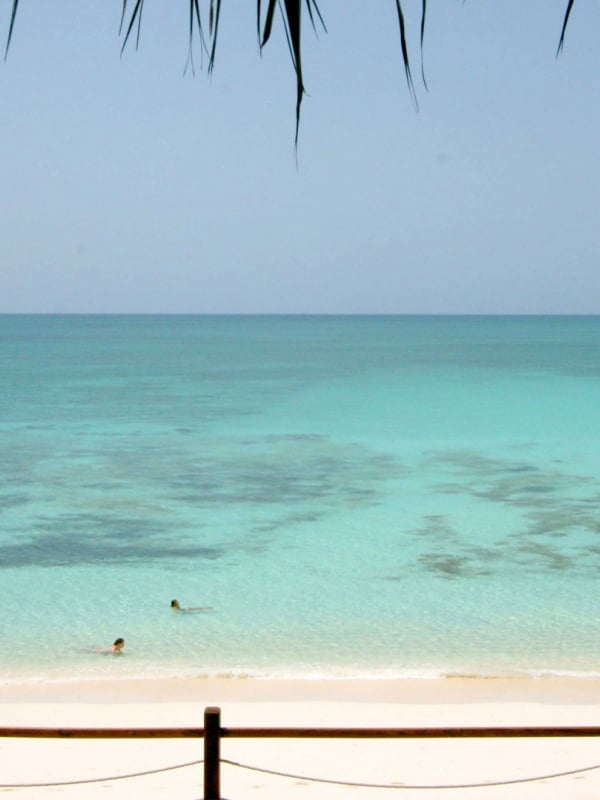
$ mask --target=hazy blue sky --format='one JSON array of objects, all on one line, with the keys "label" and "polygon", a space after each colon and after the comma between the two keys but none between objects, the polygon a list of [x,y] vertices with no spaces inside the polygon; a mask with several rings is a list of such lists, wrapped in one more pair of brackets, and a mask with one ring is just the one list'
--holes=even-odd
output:
[{"label": "hazy blue sky", "polygon": [[[121,0],[21,0],[9,57],[0,67],[1,228],[0,249],[0,312],[600,313],[600,4],[591,0],[576,0],[562,56],[554,57],[567,0],[452,0],[431,4],[424,53],[429,93],[418,80],[420,0],[405,0],[420,111],[416,114],[404,81],[394,0],[319,0],[329,32],[316,38],[306,26],[304,64],[308,94],[303,105],[297,164],[294,153],[295,82],[280,21],[261,59],[257,53],[255,3],[242,0],[224,2],[216,67],[209,80],[196,45],[196,76],[183,75],[187,53],[187,2],[146,0],[140,49],[129,48],[121,59],[118,29]],[[0,8],[0,33],[7,33],[10,2]]]}]

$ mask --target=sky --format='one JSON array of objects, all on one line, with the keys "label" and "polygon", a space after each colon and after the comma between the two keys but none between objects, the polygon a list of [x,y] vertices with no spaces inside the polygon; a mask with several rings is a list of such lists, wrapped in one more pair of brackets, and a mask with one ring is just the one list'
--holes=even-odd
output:
[{"label": "sky", "polygon": [[[122,0],[20,0],[11,46],[0,73],[0,313],[205,313],[600,314],[600,3],[575,0],[562,55],[555,56],[567,0],[453,0],[429,5],[424,55],[427,89],[420,78],[420,0],[404,0],[418,106],[416,110],[405,81],[394,1],[318,0],[328,31],[314,31],[305,19],[303,62],[307,95],[303,102],[297,153],[295,149],[295,79],[280,18],[261,57],[256,43],[256,3],[224,1],[215,68],[210,77],[196,42],[194,71],[185,71],[188,49],[188,4],[146,0],[139,49],[128,46],[122,56],[118,31]],[[0,40],[8,33],[10,2],[0,7]]]}]

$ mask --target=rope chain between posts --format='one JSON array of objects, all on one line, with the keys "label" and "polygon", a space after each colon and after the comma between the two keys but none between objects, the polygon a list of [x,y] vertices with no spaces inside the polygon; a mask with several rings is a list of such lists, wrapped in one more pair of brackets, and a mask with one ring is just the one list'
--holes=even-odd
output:
[{"label": "rope chain between posts", "polygon": [[[321,778],[258,767],[227,759],[221,758],[220,763],[247,770],[280,777],[311,782],[360,788],[381,789],[426,790],[441,790],[479,788],[519,784],[559,778],[600,769],[600,764],[554,773],[532,777],[475,783],[461,784],[418,784],[414,785],[401,783],[385,784],[358,782]],[[157,774],[203,764],[204,760],[196,760],[191,762],[150,770],[114,776],[67,781],[18,784],[0,784],[0,789],[39,788],[46,788],[106,782],[140,777]]]},{"label": "rope chain between posts", "polygon": [[204,760],[196,760],[196,761],[150,770],[108,777],[84,779],[68,781],[50,782],[19,784],[0,784],[0,789],[39,788],[45,788],[78,785],[97,783],[120,780],[140,777],[157,774],[202,764]]},{"label": "rope chain between posts", "polygon": [[431,790],[441,790],[479,788],[526,783],[559,778],[600,769],[600,764],[566,771],[533,777],[510,779],[506,780],[464,784],[433,784],[429,785],[421,784],[413,785],[401,783],[385,784],[354,782],[339,780],[319,778],[267,769],[249,765],[227,759],[222,758],[220,763],[248,770],[291,779],[352,787],[376,789]]}]

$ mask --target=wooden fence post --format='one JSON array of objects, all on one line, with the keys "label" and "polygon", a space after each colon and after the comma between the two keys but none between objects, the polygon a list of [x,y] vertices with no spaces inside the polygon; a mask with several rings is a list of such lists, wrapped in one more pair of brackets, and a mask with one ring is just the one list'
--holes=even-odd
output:
[{"label": "wooden fence post", "polygon": [[219,707],[206,707],[204,714],[204,800],[220,800],[220,736],[221,728]]}]

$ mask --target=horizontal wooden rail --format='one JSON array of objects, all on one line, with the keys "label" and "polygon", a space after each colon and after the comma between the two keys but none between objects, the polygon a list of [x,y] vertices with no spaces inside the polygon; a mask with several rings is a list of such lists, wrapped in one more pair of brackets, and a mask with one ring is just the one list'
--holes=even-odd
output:
[{"label": "horizontal wooden rail", "polygon": [[0,727],[0,738],[62,738],[85,739],[121,739],[125,738],[138,739],[163,738],[204,738],[204,728],[75,728],[71,727],[51,728],[21,727]]},{"label": "horizontal wooden rail", "polygon": [[480,739],[484,738],[503,739],[547,737],[557,737],[600,736],[600,727],[561,727],[485,728],[221,728],[221,738],[229,737],[239,739]]},{"label": "horizontal wooden rail", "polygon": [[[373,739],[413,739],[468,738],[567,738],[600,736],[600,726],[571,726],[535,727],[474,727],[386,728],[348,728],[322,727],[314,728],[292,727],[265,728],[261,727],[219,727],[220,738],[267,739],[293,738],[300,739],[346,739],[350,738]],[[52,738],[101,739],[204,738],[205,728],[82,728],[0,727],[0,738]]]},{"label": "horizontal wooden rail", "polygon": [[221,738],[314,738],[318,739],[327,738],[344,739],[353,738],[376,739],[406,739],[471,738],[488,738],[591,737],[600,736],[600,727],[571,727],[567,726],[551,727],[536,727],[460,727],[444,728],[440,727],[420,728],[252,728],[221,728],[220,733]]}]

